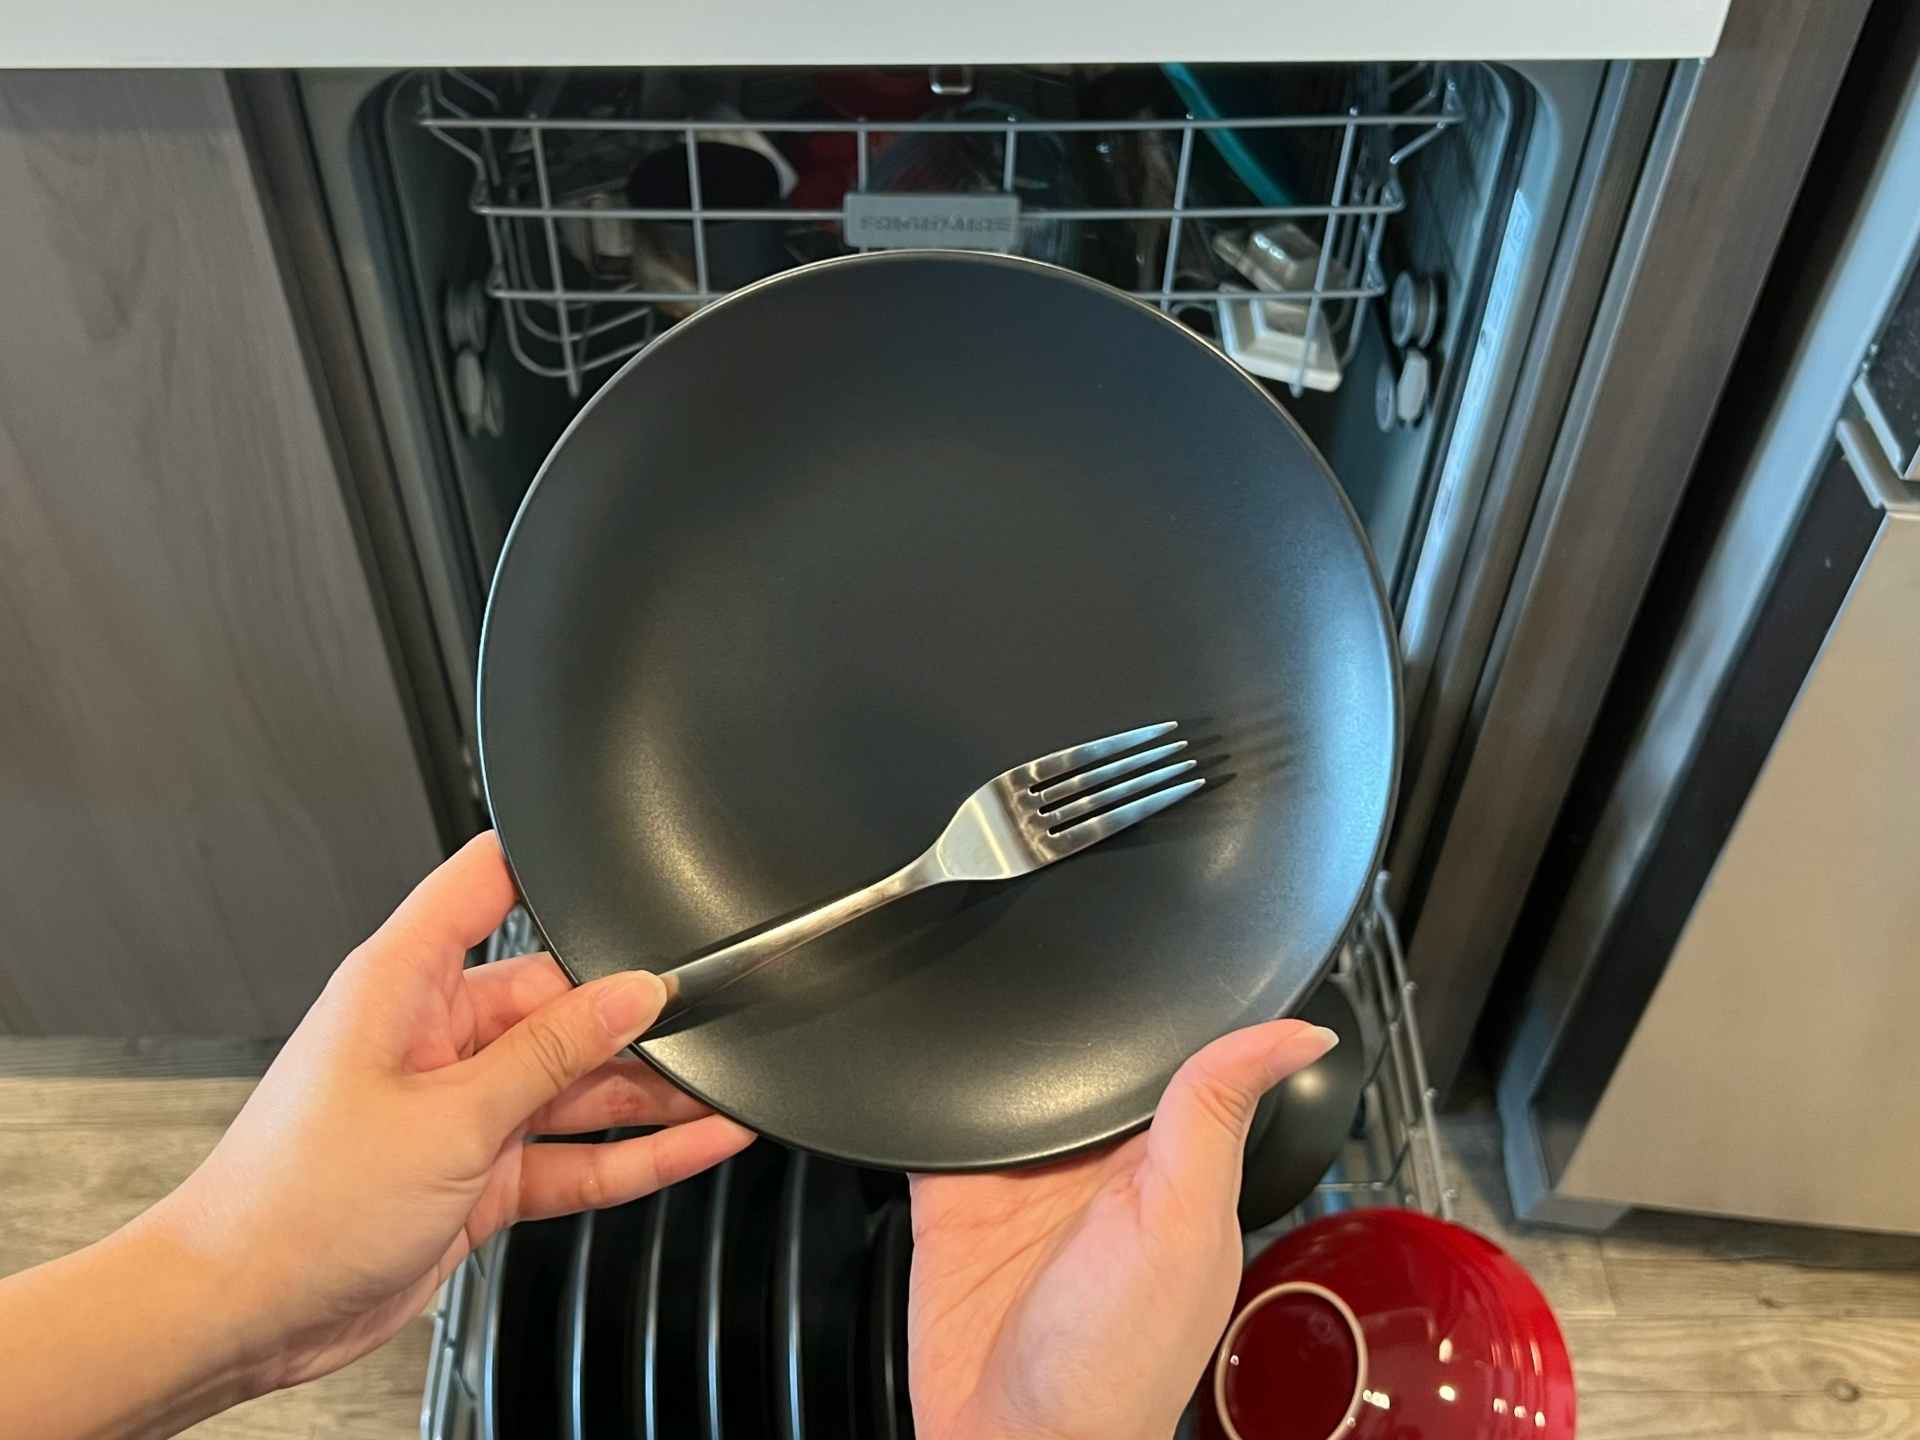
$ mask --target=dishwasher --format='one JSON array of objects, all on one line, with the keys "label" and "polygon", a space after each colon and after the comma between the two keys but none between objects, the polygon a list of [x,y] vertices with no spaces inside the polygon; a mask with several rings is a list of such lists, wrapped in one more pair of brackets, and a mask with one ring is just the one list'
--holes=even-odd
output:
[{"label": "dishwasher", "polygon": [[[458,822],[483,819],[475,763],[475,663],[487,585],[516,507],[557,435],[628,357],[714,296],[803,262],[905,244],[1003,250],[1087,272],[1184,323],[1248,367],[1302,426],[1354,503],[1387,586],[1402,646],[1405,754],[1387,865],[1413,977],[1428,988],[1426,1043],[1443,1094],[1461,1071],[1532,881],[1869,5],[1748,0],[1732,9],[1710,59],[1399,60],[1370,63],[1238,63],[945,65],[909,49],[895,69],[728,67],[731,40],[661,42],[677,65],[615,69],[324,69],[236,74],[233,86],[261,147],[322,388],[329,396],[394,661],[436,803]],[[1249,58],[1286,56],[1282,25],[1248,39]]]},{"label": "dishwasher", "polygon": [[[484,586],[522,493],[564,424],[629,355],[731,284],[881,242],[997,247],[1082,270],[1174,315],[1261,370],[1349,488],[1400,610],[1428,613],[1497,435],[1595,111],[1606,102],[1604,66],[1560,63],[1523,68],[1467,65],[945,68],[910,71],[663,71],[305,73],[300,89],[345,263],[416,530],[425,533],[437,622],[460,638],[450,687],[471,726],[472,659]],[[887,231],[928,197],[961,197],[967,216],[1004,216],[1010,235],[996,245],[937,229]],[[746,178],[700,166],[690,190],[685,155],[764,156]],[[1252,233],[1276,248],[1264,268],[1239,253]]]},{"label": "dishwasher", "polygon": [[[473,760],[475,662],[488,582],[519,503],[554,440],[622,363],[700,307],[788,267],[863,250],[925,245],[1007,251],[1086,272],[1189,326],[1268,387],[1314,442],[1357,510],[1388,590],[1403,652],[1407,750],[1387,869],[1335,968],[1368,1032],[1371,1081],[1352,1145],[1305,1210],[1384,1202],[1447,1213],[1432,1107],[1460,1072],[1523,900],[1867,8],[1760,0],[1732,11],[1713,59],[1106,65],[302,71],[235,81],[264,146],[305,165],[308,195],[281,195],[291,266],[312,315],[316,364],[345,439],[396,660],[450,809],[483,815]],[[581,1312],[592,1243],[555,1222],[517,1229],[466,1264],[439,1298],[424,1436],[502,1435],[495,1358],[509,1353],[569,1434],[596,1434]],[[873,1247],[902,1203],[897,1177],[858,1177]],[[547,1290],[516,1299],[514,1248],[546,1252]],[[502,955],[537,945],[522,921],[490,945]],[[637,1345],[649,1330],[631,1313],[611,1329]],[[774,1433],[766,1414],[727,1433]]]},{"label": "dishwasher", "polygon": [[[448,606],[467,628],[521,496],[544,456],[585,399],[656,336],[729,289],[800,263],[888,244],[985,246],[972,226],[1001,225],[990,246],[1083,270],[1170,314],[1222,348],[1280,396],[1344,479],[1399,608],[1421,602],[1473,457],[1488,451],[1546,255],[1564,219],[1579,125],[1599,103],[1599,67],[1392,66],[935,68],[917,71],[411,72],[360,87],[307,76],[308,106],[349,105],[361,184],[378,184],[390,255],[364,272],[412,295],[412,433],[430,447],[419,468],[435,477]],[[621,1218],[522,1225],[470,1260],[440,1295],[421,1428],[427,1439],[508,1432],[510,1414],[554,1414],[573,1435],[599,1434],[598,1413],[654,1414],[635,1377],[651,1376],[660,1339],[644,1301],[592,1318],[593,1248]],[[1337,967],[1368,1033],[1371,1081],[1354,1142],[1294,1220],[1357,1203],[1403,1203],[1444,1214],[1448,1204],[1404,969],[1384,899],[1355,930]],[[871,1270],[904,1191],[895,1179],[866,1175],[860,1187]],[[772,1433],[771,1418],[730,1395],[727,1433]],[[538,943],[521,921],[494,943],[506,955]]]}]

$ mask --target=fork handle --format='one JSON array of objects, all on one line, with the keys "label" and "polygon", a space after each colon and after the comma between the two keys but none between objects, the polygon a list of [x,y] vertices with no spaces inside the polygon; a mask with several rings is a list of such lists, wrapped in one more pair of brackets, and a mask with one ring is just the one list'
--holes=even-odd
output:
[{"label": "fork handle", "polygon": [[703,1002],[718,991],[776,959],[856,919],[919,890],[950,879],[931,850],[908,865],[878,881],[752,933],[661,973],[670,994],[659,1018],[665,1020]]}]

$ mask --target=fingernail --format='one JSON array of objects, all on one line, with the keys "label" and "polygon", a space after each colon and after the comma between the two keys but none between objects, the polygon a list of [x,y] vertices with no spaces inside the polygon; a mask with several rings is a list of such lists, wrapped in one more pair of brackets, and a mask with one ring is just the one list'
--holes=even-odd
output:
[{"label": "fingernail", "polygon": [[634,1039],[653,1022],[665,1001],[665,991],[658,977],[648,972],[634,971],[607,978],[599,983],[598,1010],[603,1025],[610,1038],[625,1042]]},{"label": "fingernail", "polygon": [[1270,1054],[1271,1069],[1276,1078],[1284,1078],[1313,1063],[1332,1050],[1339,1042],[1339,1036],[1333,1030],[1320,1026],[1306,1026],[1289,1034]]}]

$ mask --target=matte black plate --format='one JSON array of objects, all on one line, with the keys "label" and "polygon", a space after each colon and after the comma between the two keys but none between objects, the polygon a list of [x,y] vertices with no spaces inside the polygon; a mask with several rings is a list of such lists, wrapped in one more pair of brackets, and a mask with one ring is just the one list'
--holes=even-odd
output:
[{"label": "matte black plate", "polygon": [[845,1440],[852,1414],[853,1344],[856,1312],[865,1299],[861,1286],[867,1238],[867,1220],[859,1171],[798,1153],[790,1161],[783,1195],[780,1248],[776,1258],[776,1366],[781,1392],[778,1408],[784,1440]]},{"label": "matte black plate", "polygon": [[490,806],[522,892],[556,956],[578,978],[656,966],[893,870],[929,844],[967,793],[998,771],[1057,747],[1159,719],[1181,719],[1212,784],[1193,799],[1116,840],[1017,883],[928,891],[798,951],[642,1042],[641,1051],[680,1084],[762,1133],[825,1154],[892,1169],[978,1168],[1041,1160],[1120,1135],[1145,1122],[1176,1065],[1213,1036],[1295,1007],[1322,972],[1375,870],[1391,809],[1398,762],[1398,676],[1388,611],[1353,510],[1302,434],[1261,388],[1177,323],[1077,275],[1006,257],[896,253],[810,266],[749,289],[677,326],[605,386],[558,443],[516,519],[494,583],[481,651],[481,750]]},{"label": "matte black plate", "polygon": [[[564,1378],[563,1398],[569,1435],[576,1440],[613,1440],[620,1436],[639,1437],[640,1376],[633,1362],[639,1344],[634,1279],[642,1265],[656,1196],[580,1216],[563,1309],[567,1327],[568,1370]],[[684,1301],[691,1308],[694,1291],[689,1288]]]},{"label": "matte black plate", "polygon": [[502,1440],[525,1434],[545,1435],[563,1433],[562,1373],[568,1361],[562,1306],[578,1217],[558,1218],[513,1225],[496,1255],[501,1270],[490,1295],[485,1365],[481,1399],[481,1433]]},{"label": "matte black plate", "polygon": [[708,1235],[708,1199],[713,1176],[704,1173],[659,1192],[654,1198],[636,1277],[639,1347],[635,1368],[639,1383],[639,1432],[647,1440],[681,1440],[699,1433],[701,1378],[705,1371],[700,1302],[705,1247]]},{"label": "matte black plate", "polygon": [[774,1252],[779,1228],[785,1152],[773,1144],[755,1143],[715,1172],[708,1208],[707,1249],[701,1290],[705,1356],[702,1419],[707,1440],[769,1440],[776,1432],[771,1333]]},{"label": "matte black plate", "polygon": [[563,1328],[562,1353],[563,1440],[587,1440],[586,1352],[588,1343],[586,1307],[596,1213],[589,1210],[578,1215],[560,1308]]},{"label": "matte black plate", "polygon": [[912,1247],[911,1215],[908,1205],[900,1202],[882,1214],[869,1261],[866,1330],[866,1394],[862,1398],[870,1417],[868,1432],[877,1440],[912,1440],[913,1430],[909,1385],[907,1329]]}]

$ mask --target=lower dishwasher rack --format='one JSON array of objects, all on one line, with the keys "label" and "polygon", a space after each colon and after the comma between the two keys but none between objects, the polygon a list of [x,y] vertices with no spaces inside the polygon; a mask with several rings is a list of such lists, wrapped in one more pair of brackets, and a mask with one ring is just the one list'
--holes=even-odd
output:
[{"label": "lower dishwasher rack", "polygon": [[[1278,1223],[1243,1237],[1248,1257],[1256,1254],[1282,1232],[1323,1215],[1362,1206],[1393,1205],[1451,1219],[1454,1196],[1439,1146],[1433,1104],[1415,1013],[1416,986],[1408,977],[1397,924],[1387,904],[1387,875],[1378,875],[1370,899],[1340,948],[1331,976],[1351,998],[1362,1034],[1346,1039],[1363,1044],[1368,1066],[1359,1123],[1347,1148],[1309,1197]],[[420,1423],[422,1440],[475,1440],[483,1435],[480,1418],[492,1286],[499,1281],[504,1235],[495,1237],[465,1261],[438,1291],[431,1309],[432,1336]],[[538,935],[524,910],[516,909],[484,946],[486,963],[539,949]],[[486,1435],[484,1440],[523,1440],[513,1435]]]}]

